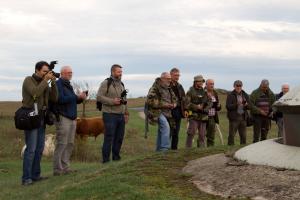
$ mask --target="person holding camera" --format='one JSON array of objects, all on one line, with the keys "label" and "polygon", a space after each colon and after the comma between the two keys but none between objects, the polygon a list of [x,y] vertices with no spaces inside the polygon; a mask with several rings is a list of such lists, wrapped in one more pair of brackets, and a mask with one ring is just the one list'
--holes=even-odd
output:
[{"label": "person holding camera", "polygon": [[[23,166],[22,185],[26,186],[34,183],[32,182],[40,181],[48,178],[41,176],[41,169],[40,164],[45,143],[45,113],[48,107],[48,100],[56,101],[57,97],[57,89],[55,79],[56,79],[52,71],[49,71],[49,65],[46,61],[41,61],[35,64],[35,73],[31,76],[26,77],[23,83],[22,90],[22,103],[23,107],[27,108],[31,108],[36,107],[36,111],[40,116],[41,121],[39,127],[31,130],[24,130],[25,138],[26,148],[24,152],[23,162]],[[49,81],[51,86],[49,88]]]},{"label": "person holding camera", "polygon": [[229,120],[229,130],[228,141],[228,145],[234,145],[234,138],[237,131],[239,132],[240,140],[240,144],[246,144],[246,133],[247,121],[247,117],[249,117],[247,111],[250,107],[251,103],[248,94],[242,89],[243,83],[239,80],[235,80],[233,86],[234,86],[234,90],[230,93],[227,96],[226,102],[227,116]]},{"label": "person holding camera", "polygon": [[271,125],[271,120],[273,116],[272,107],[271,108],[272,105],[275,101],[275,95],[271,90],[269,87],[269,81],[265,79],[263,79],[260,84],[259,88],[253,91],[250,96],[250,100],[253,105],[251,112],[254,121],[253,126],[253,143],[267,139],[267,135]]},{"label": "person holding camera", "polygon": [[56,116],[55,124],[56,128],[56,142],[53,159],[53,175],[57,176],[74,172],[77,171],[70,168],[70,159],[73,149],[76,130],[77,104],[81,103],[85,100],[87,96],[86,92],[82,92],[76,96],[70,82],[73,74],[71,66],[62,66],[61,71],[60,78],[58,79],[56,84],[59,92],[58,97],[58,101],[53,106],[53,111]]},{"label": "person holding camera", "polygon": [[208,79],[206,82],[206,93],[207,97],[212,104],[212,106],[208,109],[208,113],[207,130],[207,135],[206,133],[207,141],[207,146],[214,146],[215,133],[216,129],[216,124],[219,124],[219,120],[218,113],[221,109],[221,105],[219,100],[217,91],[214,88],[214,80],[212,79]]},{"label": "person holding camera", "polygon": [[125,132],[125,123],[127,123],[129,118],[129,113],[127,107],[127,101],[126,97],[127,91],[122,81],[121,82],[122,74],[122,68],[119,64],[114,64],[111,68],[111,77],[103,81],[100,86],[98,90],[97,97],[97,101],[102,103],[102,107],[103,119],[105,127],[104,140],[102,148],[102,162],[106,163],[110,161],[110,155],[112,151],[112,160],[117,161],[121,159],[120,152]]}]

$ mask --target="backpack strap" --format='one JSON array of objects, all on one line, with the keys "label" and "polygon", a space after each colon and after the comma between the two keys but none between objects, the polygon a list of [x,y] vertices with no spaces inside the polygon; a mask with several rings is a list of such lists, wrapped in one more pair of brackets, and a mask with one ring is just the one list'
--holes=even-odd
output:
[{"label": "backpack strap", "polygon": [[[107,89],[106,94],[108,94],[109,88],[113,82],[113,80],[110,76],[109,78],[104,79],[107,80]],[[125,86],[123,82],[121,80],[121,83],[124,89],[125,89]]]}]

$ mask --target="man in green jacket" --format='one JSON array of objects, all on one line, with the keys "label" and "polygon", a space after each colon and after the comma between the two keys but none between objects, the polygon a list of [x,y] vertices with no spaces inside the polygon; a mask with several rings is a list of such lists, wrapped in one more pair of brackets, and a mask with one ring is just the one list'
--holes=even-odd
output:
[{"label": "man in green jacket", "polygon": [[[23,164],[23,168],[22,185],[26,186],[30,185],[34,182],[43,180],[47,177],[41,177],[41,169],[40,164],[45,143],[45,129],[44,116],[45,112],[48,107],[48,100],[56,101],[58,93],[53,74],[49,69],[49,65],[46,61],[41,61],[36,64],[35,69],[35,73],[31,76],[26,77],[23,83],[22,90],[22,101],[23,107],[29,108],[33,108],[35,102],[38,108],[38,112],[41,117],[41,122],[40,127],[30,130],[24,130],[25,138],[26,148],[24,152]],[[51,87],[48,86],[50,81]]]},{"label": "man in green jacket", "polygon": [[253,143],[267,139],[267,135],[270,128],[272,115],[273,115],[272,109],[272,105],[275,101],[275,96],[274,94],[269,87],[269,81],[265,79],[264,78],[261,82],[260,87],[252,92],[250,96],[250,100],[253,105],[251,111],[251,113],[253,117],[254,122],[253,127]]}]

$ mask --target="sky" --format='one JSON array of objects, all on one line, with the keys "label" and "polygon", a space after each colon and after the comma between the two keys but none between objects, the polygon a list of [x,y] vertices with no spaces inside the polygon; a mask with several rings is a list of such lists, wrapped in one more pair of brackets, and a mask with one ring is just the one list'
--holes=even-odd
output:
[{"label": "sky", "polygon": [[201,74],[206,79],[211,78],[215,80],[215,87],[230,90],[234,81],[238,79],[243,81],[245,90],[249,93],[258,87],[262,79],[268,79],[272,90],[278,94],[283,83],[289,83],[292,88],[299,85],[300,63],[300,1],[294,0],[281,1],[277,0],[177,0],[84,0],[62,0],[58,1],[42,0],[29,0],[25,1],[13,0],[0,0],[0,101],[17,101],[21,100],[22,83],[25,77],[31,75],[34,71],[35,63],[41,60],[49,61],[58,60],[55,71],[59,72],[61,67],[65,65],[73,66],[73,80],[78,83],[88,83],[90,91],[96,91],[103,80],[110,75],[110,66],[116,63],[123,66],[123,81],[129,90],[129,97],[137,97],[146,95],[155,78],[174,67],[178,67],[181,71],[180,81],[186,90],[191,86],[195,75]]}]

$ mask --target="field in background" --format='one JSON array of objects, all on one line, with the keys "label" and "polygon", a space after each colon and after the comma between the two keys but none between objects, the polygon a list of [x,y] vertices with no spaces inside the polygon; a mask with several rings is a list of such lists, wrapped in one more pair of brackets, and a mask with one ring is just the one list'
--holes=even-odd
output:
[{"label": "field in background", "polygon": [[[130,200],[137,199],[173,200],[194,199],[222,199],[200,192],[189,180],[191,175],[182,173],[181,169],[185,166],[188,161],[209,155],[234,150],[240,148],[236,139],[237,146],[232,147],[222,146],[219,138],[216,134],[216,146],[203,149],[194,148],[190,149],[184,149],[186,134],[186,121],[184,119],[181,127],[178,151],[170,151],[163,154],[154,152],[155,146],[157,126],[150,126],[149,139],[144,139],[144,121],[135,109],[130,109],[130,119],[129,123],[126,127],[126,133],[121,153],[122,161],[118,162],[113,162],[104,165],[100,163],[101,159],[101,153],[100,149],[103,141],[103,135],[98,136],[98,138],[88,138],[85,140],[77,139],[75,148],[73,154],[72,167],[78,170],[78,173],[60,177],[52,177],[52,159],[43,157],[42,166],[43,175],[49,176],[50,179],[38,184],[25,188],[20,185],[20,181],[22,165],[22,161],[20,157],[20,152],[24,142],[23,132],[15,129],[14,125],[13,116],[16,109],[20,106],[20,102],[0,102],[0,188],[2,188],[0,195],[0,199],[70,199],[126,199]],[[227,141],[228,123],[224,107],[225,95],[220,95],[223,109],[220,113],[220,126],[226,143]],[[100,116],[101,114],[95,107],[95,102],[91,101],[86,106],[87,116]],[[144,98],[129,99],[128,104],[130,108],[143,107],[144,103]],[[275,137],[277,129],[273,123],[269,137]],[[252,142],[252,129],[248,128],[248,143]],[[54,127],[47,127],[46,134],[55,133]],[[82,115],[82,105],[78,106],[78,116]]]}]

